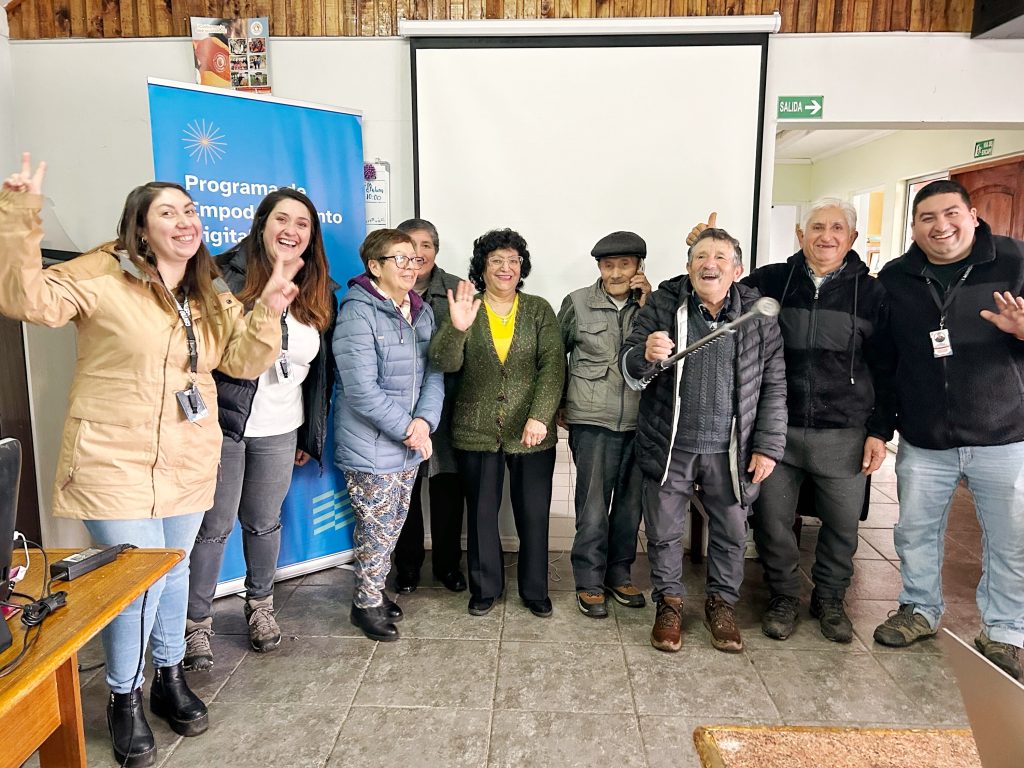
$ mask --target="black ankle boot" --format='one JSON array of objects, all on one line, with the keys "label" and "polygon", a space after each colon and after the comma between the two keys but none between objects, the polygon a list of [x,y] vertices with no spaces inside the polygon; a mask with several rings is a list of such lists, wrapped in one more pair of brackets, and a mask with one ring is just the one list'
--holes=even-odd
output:
[{"label": "black ankle boot", "polygon": [[130,693],[120,694],[111,692],[107,707],[107,720],[112,742],[115,759],[119,766],[123,765],[127,768],[146,768],[156,763],[156,746],[154,736],[146,719],[142,703],[142,693],[141,688]]},{"label": "black ankle boot", "polygon": [[392,620],[388,617],[384,606],[365,608],[359,608],[353,604],[350,615],[351,623],[363,631],[368,638],[384,642],[399,640],[399,633]]},{"label": "black ankle boot", "polygon": [[151,689],[150,707],[153,713],[167,720],[174,731],[183,736],[198,736],[208,729],[208,713],[206,705],[191,691],[186,682],[182,662],[174,666],[156,669]]},{"label": "black ankle boot", "polygon": [[402,619],[404,615],[402,610],[398,604],[391,600],[386,594],[382,592],[383,607],[389,620],[396,623]]}]

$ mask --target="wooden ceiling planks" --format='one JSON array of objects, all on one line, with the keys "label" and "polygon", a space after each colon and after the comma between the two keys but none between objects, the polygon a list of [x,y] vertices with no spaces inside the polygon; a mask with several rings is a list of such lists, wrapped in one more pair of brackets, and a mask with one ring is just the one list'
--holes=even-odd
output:
[{"label": "wooden ceiling planks", "polygon": [[970,31],[974,0],[12,0],[7,9],[12,39],[35,39],[188,36],[190,16],[232,17],[269,16],[273,36],[395,36],[400,19],[496,19],[646,17],[723,15],[748,15],[781,11],[783,32],[831,33],[901,31],[905,32]]}]

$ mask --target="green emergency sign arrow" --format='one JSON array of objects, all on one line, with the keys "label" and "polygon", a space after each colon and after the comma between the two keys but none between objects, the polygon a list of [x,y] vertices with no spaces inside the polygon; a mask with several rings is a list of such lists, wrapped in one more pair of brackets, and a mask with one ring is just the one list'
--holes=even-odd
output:
[{"label": "green emergency sign arrow", "polygon": [[823,115],[823,108],[824,98],[821,94],[816,96],[779,96],[777,102],[777,119],[782,120],[813,119],[821,119]]}]

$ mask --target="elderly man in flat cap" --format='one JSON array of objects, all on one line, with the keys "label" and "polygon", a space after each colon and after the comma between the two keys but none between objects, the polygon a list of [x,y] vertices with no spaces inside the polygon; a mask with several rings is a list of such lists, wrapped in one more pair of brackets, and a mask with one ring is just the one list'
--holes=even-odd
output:
[{"label": "elderly man in flat cap", "polygon": [[625,606],[639,608],[645,605],[644,595],[631,583],[631,567],[635,560],[638,529],[641,516],[641,476],[633,458],[639,394],[627,387],[619,367],[618,352],[632,328],[634,318],[652,289],[643,272],[647,243],[633,232],[618,231],[601,238],[591,251],[600,272],[598,281],[570,293],[563,301],[558,316],[569,363],[567,387],[559,422],[569,430],[569,443],[577,471],[575,499],[576,533],[571,555],[579,610],[590,618],[607,618],[606,593]]}]

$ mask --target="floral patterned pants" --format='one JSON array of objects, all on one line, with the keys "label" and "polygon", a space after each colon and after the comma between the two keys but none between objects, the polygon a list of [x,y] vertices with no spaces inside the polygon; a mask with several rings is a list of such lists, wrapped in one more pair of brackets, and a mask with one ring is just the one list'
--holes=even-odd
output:
[{"label": "floral patterned pants", "polygon": [[393,473],[379,474],[348,470],[344,471],[356,523],[353,535],[356,559],[354,568],[356,585],[353,601],[357,608],[368,608],[382,605],[382,594],[390,567],[390,557],[401,531],[409,509],[412,489],[417,473],[417,467]]}]

